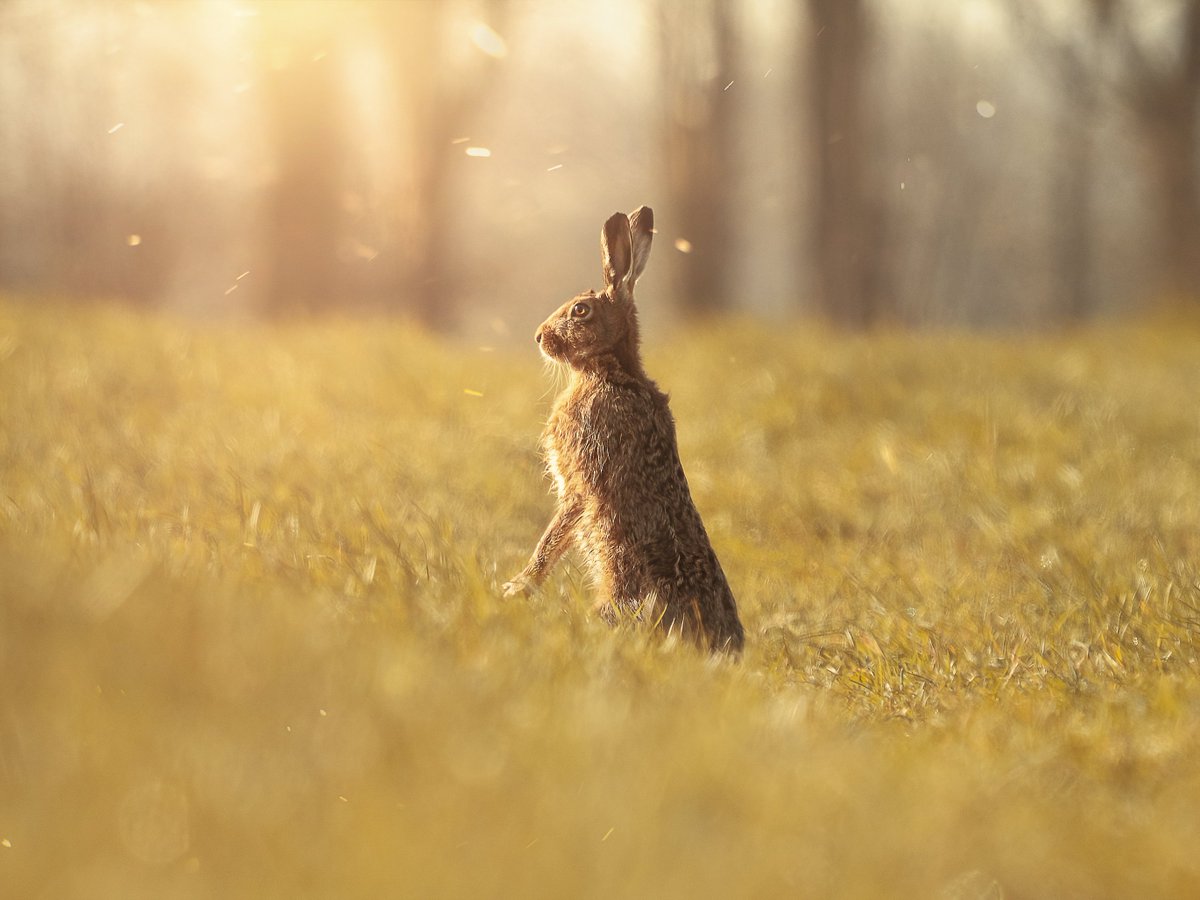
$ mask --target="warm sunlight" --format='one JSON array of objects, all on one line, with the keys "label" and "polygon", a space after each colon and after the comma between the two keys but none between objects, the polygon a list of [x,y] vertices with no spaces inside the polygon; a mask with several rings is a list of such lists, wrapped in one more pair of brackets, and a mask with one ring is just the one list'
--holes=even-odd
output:
[{"label": "warm sunlight", "polygon": [[0,896],[18,898],[928,898],[932,899],[1200,897],[1200,233],[1200,0],[0,0]]}]

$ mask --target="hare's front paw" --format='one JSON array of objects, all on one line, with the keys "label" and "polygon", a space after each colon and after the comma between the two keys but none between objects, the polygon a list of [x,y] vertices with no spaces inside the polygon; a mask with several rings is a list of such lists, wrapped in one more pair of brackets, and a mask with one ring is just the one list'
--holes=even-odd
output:
[{"label": "hare's front paw", "polygon": [[529,594],[532,588],[532,584],[526,576],[522,575],[518,575],[502,586],[503,596],[509,598],[516,596]]}]

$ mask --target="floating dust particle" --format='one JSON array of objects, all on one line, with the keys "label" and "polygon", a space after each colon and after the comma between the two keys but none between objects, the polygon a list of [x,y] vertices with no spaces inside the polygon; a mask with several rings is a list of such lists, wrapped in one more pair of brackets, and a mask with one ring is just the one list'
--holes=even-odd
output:
[{"label": "floating dust particle", "polygon": [[472,146],[465,149],[466,156],[478,158],[489,158],[492,154],[490,149],[483,147]]},{"label": "floating dust particle", "polygon": [[484,22],[477,22],[471,30],[471,41],[482,53],[497,59],[504,58],[507,54],[507,45],[505,41],[497,32]]},{"label": "floating dust particle", "polygon": [[692,251],[692,246],[691,242],[683,238],[679,238],[674,241],[674,246],[676,250],[682,253],[687,254]]},{"label": "floating dust particle", "polygon": [[126,237],[126,242],[129,247],[134,247],[139,246],[142,242],[142,237],[138,234],[131,234]]},{"label": "floating dust particle", "polygon": [[469,396],[481,398],[484,396],[483,392],[468,388],[464,388],[463,393]]}]

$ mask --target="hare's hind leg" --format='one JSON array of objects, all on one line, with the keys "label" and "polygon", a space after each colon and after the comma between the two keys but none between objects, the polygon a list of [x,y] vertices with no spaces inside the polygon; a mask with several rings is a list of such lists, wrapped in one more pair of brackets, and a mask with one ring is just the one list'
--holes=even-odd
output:
[{"label": "hare's hind leg", "polygon": [[652,622],[667,635],[676,635],[699,646],[706,646],[708,642],[708,631],[700,610],[700,606],[694,596],[680,596],[664,591],[665,595],[660,601],[656,597],[653,609],[648,611]]},{"label": "hare's hind leg", "polygon": [[703,650],[740,655],[744,644],[744,632],[735,612],[730,615],[728,611],[698,591],[690,590],[672,595],[658,621],[659,627],[668,633],[678,634]]},{"label": "hare's hind leg", "polygon": [[730,591],[726,587],[718,596],[709,598],[709,602],[697,607],[697,614],[703,616],[704,640],[710,650],[739,656],[744,648],[745,638],[744,629],[737,613],[736,604]]},{"label": "hare's hind leg", "polygon": [[653,617],[648,615],[646,584],[633,556],[621,546],[602,545],[604,549],[592,559],[597,598],[592,608],[608,624],[614,626],[624,621],[637,621]]}]

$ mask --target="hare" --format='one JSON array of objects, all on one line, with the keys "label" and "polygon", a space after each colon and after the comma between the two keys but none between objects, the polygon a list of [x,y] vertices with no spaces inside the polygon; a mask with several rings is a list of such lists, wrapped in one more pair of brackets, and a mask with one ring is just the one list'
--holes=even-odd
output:
[{"label": "hare", "polygon": [[535,339],[546,359],[569,369],[569,384],[555,401],[541,443],[557,496],[557,509],[524,570],[503,586],[508,597],[538,585],[570,546],[577,546],[599,589],[601,610],[610,622],[624,615],[649,618],[668,631],[677,631],[712,650],[740,653],[745,641],[734,598],[695,505],[678,455],[675,424],[666,396],[643,369],[634,288],[648,261],[654,231],[652,210],[644,205],[629,216],[616,212],[604,224],[600,240],[604,290],[583,292],[560,307],[536,331]]}]

